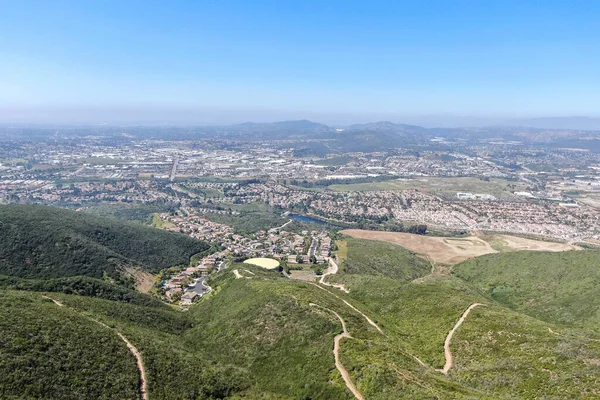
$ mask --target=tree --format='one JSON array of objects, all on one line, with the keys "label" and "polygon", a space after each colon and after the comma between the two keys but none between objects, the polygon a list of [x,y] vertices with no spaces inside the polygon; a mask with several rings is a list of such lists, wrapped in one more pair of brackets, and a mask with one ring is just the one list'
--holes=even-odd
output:
[{"label": "tree", "polygon": [[180,301],[183,294],[183,292],[176,292],[171,296],[171,300],[172,302],[176,302]]}]

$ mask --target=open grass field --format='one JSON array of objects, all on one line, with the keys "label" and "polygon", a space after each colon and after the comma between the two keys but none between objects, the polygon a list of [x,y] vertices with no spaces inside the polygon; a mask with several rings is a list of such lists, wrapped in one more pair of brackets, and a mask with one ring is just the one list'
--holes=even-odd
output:
[{"label": "open grass field", "polygon": [[402,179],[378,182],[351,184],[345,184],[329,185],[329,189],[342,192],[353,191],[390,190],[418,189],[440,195],[454,195],[458,192],[482,193],[494,195],[501,198],[512,197],[514,191],[525,191],[525,186],[523,183],[496,178],[491,178],[488,182],[475,177],[442,178],[434,177],[428,177],[417,179]]},{"label": "open grass field", "polygon": [[473,236],[457,238],[451,237],[434,237],[405,233],[349,229],[340,232],[355,238],[384,241],[401,246],[413,252],[427,256],[435,263],[448,264],[456,264],[471,258],[499,252],[524,250],[543,251],[563,251],[580,249],[576,246],[554,242],[548,242],[507,235]]}]

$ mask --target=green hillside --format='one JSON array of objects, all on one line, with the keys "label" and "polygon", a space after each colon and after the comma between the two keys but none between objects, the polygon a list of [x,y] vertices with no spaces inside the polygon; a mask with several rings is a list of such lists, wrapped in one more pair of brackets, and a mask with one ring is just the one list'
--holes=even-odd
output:
[{"label": "green hillside", "polygon": [[138,399],[138,375],[134,359],[117,336],[101,326],[80,315],[55,305],[51,301],[43,299],[39,294],[0,291],[0,399],[31,399],[35,398],[56,399]]},{"label": "green hillside", "polygon": [[[213,291],[186,312],[121,286],[91,277],[42,278],[0,277],[0,399],[45,399],[141,399],[142,376],[135,356],[126,341],[140,354],[150,400],[247,399],[319,399],[346,400],[354,398],[332,354],[336,336],[339,341],[339,360],[350,381],[365,399],[385,400],[408,399],[597,399],[600,370],[600,335],[594,329],[596,308],[594,297],[585,302],[577,293],[593,297],[599,281],[594,263],[598,252],[533,253],[519,252],[485,256],[456,266],[455,276],[429,275],[430,264],[401,247],[363,240],[340,241],[339,258],[345,261],[343,270],[326,280],[344,284],[349,293],[313,282],[290,280],[280,273],[245,264],[232,264],[207,280]],[[450,345],[454,363],[445,374],[439,371],[447,362],[443,342],[468,307],[479,302],[455,332]]]},{"label": "green hillside", "polygon": [[337,252],[340,259],[341,266],[346,273],[351,274],[358,274],[382,276],[397,279],[403,281],[408,281],[428,274],[431,269],[430,263],[426,260],[418,256],[414,253],[400,246],[380,241],[350,238],[345,238],[337,243],[341,250]]},{"label": "green hillside", "polygon": [[154,307],[162,304],[159,300],[153,297],[146,296],[132,289],[102,280],[93,278],[78,276],[65,278],[43,279],[29,279],[5,276],[0,275],[0,289],[9,289],[25,291],[50,292],[55,292],[92,297],[96,297],[104,299]]},{"label": "green hillside", "polygon": [[591,250],[556,253],[536,252],[524,252],[493,254],[467,261],[455,266],[453,271],[456,276],[469,282],[496,301],[511,308],[548,321],[596,328],[600,327],[600,252]]},{"label": "green hillside", "polygon": [[119,277],[119,272],[128,267],[138,267],[153,273],[163,268],[189,262],[190,255],[209,249],[206,244],[180,234],[160,230],[138,224],[121,222],[88,214],[50,207],[23,205],[0,205],[0,274],[32,278],[54,278],[80,275],[102,278],[105,273],[113,277]]}]

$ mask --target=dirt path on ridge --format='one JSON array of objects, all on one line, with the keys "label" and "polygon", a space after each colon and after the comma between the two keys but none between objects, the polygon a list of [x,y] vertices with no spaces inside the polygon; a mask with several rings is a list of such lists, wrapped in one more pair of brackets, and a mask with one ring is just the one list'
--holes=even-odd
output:
[{"label": "dirt path on ridge", "polygon": [[445,364],[443,369],[436,369],[446,375],[453,366],[453,356],[450,347],[451,341],[453,336],[456,331],[465,320],[469,313],[475,308],[479,306],[484,306],[480,303],[474,303],[468,307],[448,334],[445,340],[444,345]]},{"label": "dirt path on ridge", "polygon": [[328,257],[328,261],[329,265],[326,271],[322,275],[319,281],[319,283],[327,286],[334,287],[343,291],[349,294],[349,290],[345,288],[346,287],[342,284],[338,284],[325,282],[325,277],[328,275],[332,275],[337,273],[339,268],[337,264],[333,259]]},{"label": "dirt path on ridge", "polygon": [[[74,311],[84,316],[94,322],[108,329],[115,331],[119,337],[126,345],[129,350],[133,355],[135,357],[138,371],[139,372],[141,385],[140,386],[140,393],[143,400],[149,400],[147,384],[147,380],[146,373],[141,354],[138,350],[125,336],[115,329],[112,328],[100,321],[86,315],[74,309]],[[44,295],[41,297],[51,300],[55,304],[60,307],[64,307],[64,304],[59,301]]]},{"label": "dirt path on ridge", "polygon": [[352,381],[350,375],[341,362],[339,354],[341,340],[345,338],[352,338],[347,329],[345,322],[338,313],[330,309],[321,306],[314,303],[309,303],[310,306],[317,307],[330,312],[338,318],[342,325],[343,330],[341,334],[336,335],[334,339],[334,347],[333,349],[335,364],[336,367],[340,373],[347,387],[353,394],[356,398],[360,400],[364,400],[364,398],[360,392],[356,387]]},{"label": "dirt path on ridge", "polygon": [[324,288],[313,282],[308,282],[325,291],[343,302],[349,307],[358,313],[365,318],[366,321],[371,325],[376,328],[378,332],[385,336],[383,332],[375,322],[370,319],[367,315],[362,312],[345,300],[335,294]]}]

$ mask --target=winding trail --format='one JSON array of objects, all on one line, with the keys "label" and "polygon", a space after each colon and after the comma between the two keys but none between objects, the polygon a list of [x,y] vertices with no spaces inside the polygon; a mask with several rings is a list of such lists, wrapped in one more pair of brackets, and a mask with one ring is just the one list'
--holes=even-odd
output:
[{"label": "winding trail", "polygon": [[[147,379],[142,357],[140,353],[136,347],[122,334],[120,332],[116,331],[118,335],[126,344],[131,353],[136,357],[137,367],[140,375],[141,385],[140,389],[142,400],[149,400],[147,384]],[[103,325],[110,329],[109,327],[101,323]]]},{"label": "winding trail", "polygon": [[345,300],[335,294],[324,288],[313,282],[308,282],[325,291],[343,302],[349,307],[358,313],[365,318],[366,321],[376,329],[381,334],[385,336],[383,332],[375,322],[370,319],[367,315],[362,312]]},{"label": "winding trail", "polygon": [[338,284],[325,282],[325,277],[328,275],[332,275],[337,273],[339,268],[337,264],[332,258],[328,257],[329,266],[326,271],[327,272],[323,273],[319,281],[320,284],[332,287],[334,287],[343,291],[346,293],[349,293],[349,290],[345,288],[343,284]]},{"label": "winding trail", "polygon": [[55,304],[60,307],[62,307],[65,305],[59,301],[44,295],[41,296],[44,298],[50,300]]},{"label": "winding trail", "polygon": [[352,338],[347,329],[345,322],[338,313],[330,309],[326,308],[314,303],[309,303],[310,306],[317,307],[330,312],[336,316],[342,324],[343,332],[335,336],[334,341],[334,347],[333,349],[335,364],[336,367],[340,373],[347,387],[353,394],[356,398],[360,400],[364,400],[364,398],[360,392],[356,387],[352,381],[350,375],[341,362],[339,354],[341,340],[345,338]]},{"label": "winding trail", "polygon": [[456,331],[465,320],[469,313],[475,308],[479,306],[484,306],[480,303],[473,303],[468,307],[448,334],[445,340],[444,344],[445,364],[443,369],[436,369],[446,375],[453,366],[453,357],[452,353],[450,349],[450,344],[453,336]]},{"label": "winding trail", "polygon": [[[110,327],[104,323],[80,312],[78,310],[72,309],[76,312],[84,316],[94,322],[108,329],[115,331],[119,337],[126,345],[129,350],[133,355],[135,357],[138,371],[139,372],[141,385],[140,386],[140,392],[142,400],[149,400],[147,381],[146,373],[141,354],[135,346],[121,333],[115,329]],[[51,300],[55,304],[60,307],[64,307],[64,304],[59,301],[44,295],[41,297]]]}]

